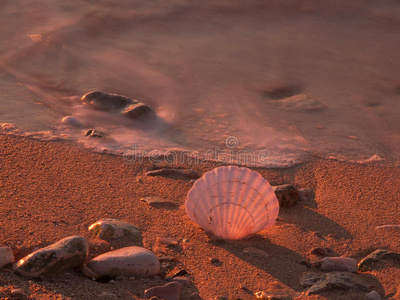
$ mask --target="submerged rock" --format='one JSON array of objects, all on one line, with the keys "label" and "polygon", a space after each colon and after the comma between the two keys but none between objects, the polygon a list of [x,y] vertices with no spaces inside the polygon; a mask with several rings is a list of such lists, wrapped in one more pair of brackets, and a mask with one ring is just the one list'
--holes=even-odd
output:
[{"label": "submerged rock", "polygon": [[125,96],[97,91],[96,91],[85,94],[81,99],[83,104],[87,105],[94,109],[113,112],[119,113],[127,116],[133,119],[137,119],[143,116],[154,115],[154,110],[148,105],[139,101]]},{"label": "submerged rock", "polygon": [[180,299],[181,289],[181,284],[178,282],[171,282],[163,286],[156,286],[145,290],[144,297],[145,299],[149,299],[155,296],[165,300],[178,300]]},{"label": "submerged rock", "polygon": [[317,100],[313,99],[308,96],[304,94],[298,94],[290,97],[277,100],[270,100],[269,102],[273,104],[278,107],[286,109],[304,111],[318,111],[323,110],[326,106],[321,102]]},{"label": "submerged rock", "polygon": [[101,138],[106,136],[106,134],[104,132],[92,129],[89,130],[85,132],[85,136],[89,138]]},{"label": "submerged rock", "polygon": [[301,196],[298,189],[294,185],[288,184],[283,184],[285,185],[273,186],[273,189],[276,195],[279,202],[280,207],[291,207],[295,205],[301,198]]},{"label": "submerged rock", "polygon": [[367,256],[360,261],[358,265],[358,270],[361,271],[368,271],[374,269],[376,263],[382,260],[395,262],[398,265],[400,265],[400,253],[388,250],[382,249],[378,249]]},{"label": "submerged rock", "polygon": [[307,294],[314,294],[331,290],[347,290],[354,289],[366,292],[369,292],[368,283],[364,282],[363,279],[355,274],[347,272],[321,273],[316,273],[306,272],[301,275],[300,280],[300,284],[307,289]]},{"label": "submerged rock", "polygon": [[326,257],[319,260],[313,262],[312,265],[324,271],[342,271],[353,272],[353,273],[357,272],[358,268],[358,263],[356,259],[345,257]]},{"label": "submerged rock", "polygon": [[28,277],[38,277],[42,275],[53,275],[61,273],[65,271],[81,268],[88,254],[89,246],[85,238],[80,236],[70,236],[44,248],[38,250],[30,254],[19,261],[14,266],[14,270],[23,276]]},{"label": "submerged rock", "polygon": [[141,247],[133,246],[123,248],[100,255],[91,260],[87,266],[92,271],[100,276],[111,277],[115,277],[120,275],[127,276],[152,276],[158,274],[160,270],[160,263],[156,255],[151,251]]},{"label": "submerged rock", "polygon": [[81,127],[84,125],[79,121],[80,120],[72,116],[67,116],[61,119],[63,120],[61,122],[66,125],[77,127]]},{"label": "submerged rock", "polygon": [[122,113],[120,114],[125,115],[133,119],[137,119],[143,116],[149,116],[154,115],[154,112],[152,108],[146,104],[140,102],[136,104],[129,105],[120,112]]},{"label": "submerged rock", "polygon": [[0,268],[1,268],[9,264],[14,262],[14,255],[11,248],[9,247],[0,247]]},{"label": "submerged rock", "polygon": [[139,228],[124,221],[116,219],[103,219],[96,222],[89,226],[88,230],[94,234],[101,239],[108,240],[123,237],[131,237],[138,240],[141,240],[141,232]]},{"label": "submerged rock", "polygon": [[136,104],[140,102],[131,98],[115,94],[101,92],[99,91],[94,91],[86,94],[81,98],[83,104],[87,105],[94,109],[108,111],[119,111],[129,105]]}]

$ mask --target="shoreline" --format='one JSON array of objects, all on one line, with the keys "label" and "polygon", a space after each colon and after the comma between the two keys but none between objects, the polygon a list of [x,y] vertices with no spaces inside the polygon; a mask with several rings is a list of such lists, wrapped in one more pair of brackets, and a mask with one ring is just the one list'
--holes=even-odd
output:
[{"label": "shoreline", "polygon": [[[343,299],[343,294],[335,291],[312,296],[301,295],[303,290],[298,279],[301,274],[311,270],[298,262],[311,257],[309,251],[315,247],[330,247],[338,254],[359,260],[374,250],[381,247],[400,252],[399,232],[394,229],[374,230],[377,226],[398,224],[400,217],[400,183],[400,168],[386,161],[361,164],[315,158],[311,161],[287,168],[274,169],[266,168],[251,168],[259,173],[273,185],[289,183],[302,188],[312,189],[316,197],[298,203],[295,207],[281,209],[277,224],[246,240],[235,242],[222,242],[211,239],[195,224],[187,218],[183,204],[193,182],[182,178],[145,176],[145,172],[155,167],[148,162],[141,164],[126,164],[121,156],[97,153],[63,141],[43,141],[8,135],[0,135],[1,175],[1,188],[0,231],[1,245],[12,247],[17,260],[32,252],[37,247],[44,247],[70,235],[83,235],[90,244],[89,258],[126,245],[126,241],[106,242],[92,236],[87,229],[90,224],[107,217],[122,219],[142,229],[144,246],[159,255],[163,253],[176,256],[179,262],[165,271],[167,275],[184,269],[189,273],[191,284],[182,288],[182,299],[187,299],[192,293],[199,293],[202,299],[214,299],[217,295],[235,299],[255,299],[241,287],[242,285],[253,293],[278,286],[294,299]],[[8,297],[13,286],[22,288],[26,294],[40,299],[97,299],[102,292],[114,293],[118,299],[142,299],[144,290],[150,287],[167,283],[163,278],[123,279],[110,283],[98,283],[73,272],[58,279],[38,281],[30,281],[14,274],[7,269],[0,269],[0,296]],[[382,296],[399,296],[398,288],[400,271],[388,264],[384,269],[360,274],[371,281]],[[150,207],[139,199],[147,196],[159,196],[178,202],[180,207],[176,209],[162,209]],[[179,164],[173,167],[195,169],[200,175],[222,164],[212,162],[202,165]],[[156,242],[157,237],[172,237],[180,240],[179,250],[162,247]],[[265,260],[243,253],[242,248],[253,246],[268,252],[269,258]],[[209,262],[213,256],[221,260],[222,266],[217,267]],[[349,295],[349,299],[359,299],[359,294]],[[182,239],[189,240],[184,246]]]}]

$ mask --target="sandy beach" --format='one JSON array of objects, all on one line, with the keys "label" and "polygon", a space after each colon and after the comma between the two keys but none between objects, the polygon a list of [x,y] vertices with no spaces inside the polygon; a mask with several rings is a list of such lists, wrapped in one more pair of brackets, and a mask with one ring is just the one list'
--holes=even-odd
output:
[{"label": "sandy beach", "polygon": [[[400,251],[399,229],[374,229],[378,226],[399,223],[400,169],[383,162],[360,164],[318,159],[289,168],[256,170],[273,185],[290,183],[302,188],[312,189],[315,197],[309,197],[291,208],[282,208],[275,225],[245,241],[227,242],[213,239],[187,217],[184,208],[185,198],[193,183],[185,178],[159,177],[144,176],[146,171],[163,167],[192,168],[201,174],[221,165],[215,164],[161,166],[149,162],[128,164],[119,156],[97,153],[60,141],[47,142],[2,134],[0,138],[1,171],[0,244],[11,247],[18,260],[39,247],[44,247],[68,236],[79,235],[86,238],[90,245],[89,259],[110,250],[131,245],[129,240],[103,241],[88,233],[88,226],[98,220],[107,217],[122,219],[140,228],[143,233],[143,246],[151,250],[157,255],[169,255],[175,257],[177,261],[162,269],[160,276],[155,278],[122,278],[106,283],[96,282],[79,273],[71,272],[58,277],[39,280],[28,280],[13,273],[9,267],[0,270],[0,299],[99,299],[113,295],[115,299],[142,299],[144,290],[150,287],[167,283],[163,278],[182,270],[186,270],[191,282],[189,286],[183,286],[181,299],[190,299],[191,294],[198,293],[202,299],[216,299],[221,296],[230,299],[255,299],[253,293],[269,289],[295,299],[361,299],[362,293],[345,291],[324,292],[318,295],[305,295],[299,283],[299,275],[310,270],[300,261],[311,259],[310,249],[320,246],[332,248],[338,255],[361,259],[378,248]],[[370,283],[370,288],[379,292],[386,299],[400,299],[400,272],[397,266],[389,263],[376,270],[357,274]],[[178,202],[180,208],[172,209],[151,207],[139,199],[148,196],[159,196]],[[179,240],[178,247],[166,247],[156,242],[157,237],[171,237]],[[250,246],[261,249],[268,253],[268,259],[244,253],[243,249]],[[23,289],[23,295],[11,296],[11,291],[17,288]],[[222,263],[217,266],[210,263],[210,258],[218,258]]]}]

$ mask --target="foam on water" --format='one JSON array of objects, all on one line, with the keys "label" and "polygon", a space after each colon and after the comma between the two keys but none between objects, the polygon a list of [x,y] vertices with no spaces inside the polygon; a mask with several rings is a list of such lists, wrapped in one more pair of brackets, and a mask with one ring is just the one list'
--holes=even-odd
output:
[{"label": "foam on water", "polygon": [[[400,94],[396,91],[400,62],[398,58],[400,19],[400,5],[394,1],[370,1],[367,6],[363,1],[349,1],[345,3],[313,1],[304,2],[224,1],[187,2],[178,0],[155,4],[141,1],[99,1],[92,3],[82,0],[72,0],[64,3],[42,0],[26,1],[1,1],[0,6],[0,107],[0,123],[13,123],[0,127],[1,132],[47,139],[67,139],[81,143],[95,150],[123,154],[132,161],[133,154],[160,157],[211,159],[232,163],[263,166],[288,166],[314,156],[365,162],[379,159],[400,160]],[[159,118],[154,122],[136,122],[115,114],[92,110],[81,104],[81,95],[94,90],[115,93],[138,99],[153,106]],[[63,125],[60,120],[66,116],[74,116],[82,122],[83,128]],[[85,138],[84,133],[88,128],[105,132],[108,137],[99,139]]]}]

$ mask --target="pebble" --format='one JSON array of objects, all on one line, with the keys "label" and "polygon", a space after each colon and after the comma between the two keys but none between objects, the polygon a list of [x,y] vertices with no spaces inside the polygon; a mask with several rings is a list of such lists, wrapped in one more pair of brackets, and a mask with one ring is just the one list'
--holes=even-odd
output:
[{"label": "pebble", "polygon": [[243,252],[247,254],[252,255],[260,256],[266,258],[269,256],[266,252],[260,249],[253,247],[248,247],[244,249],[243,248]]},{"label": "pebble", "polygon": [[15,289],[11,290],[10,294],[13,295],[22,295],[24,293],[22,289],[20,288]]},{"label": "pebble", "polygon": [[124,237],[131,237],[139,243],[142,241],[142,236],[141,232],[139,228],[124,221],[117,219],[103,219],[96,222],[89,226],[88,230],[99,238],[104,240],[108,240],[113,239]]},{"label": "pebble", "polygon": [[151,251],[142,247],[132,246],[108,252],[96,257],[89,262],[87,266],[88,268],[100,276],[104,276],[115,277],[120,275],[129,276],[140,276],[144,277],[149,276],[153,276],[159,273],[160,269],[160,263],[156,255]]},{"label": "pebble", "polygon": [[372,291],[364,296],[364,299],[367,300],[380,300],[382,299],[379,293],[374,290],[375,291]]},{"label": "pebble", "polygon": [[171,278],[171,281],[175,281],[178,282],[183,285],[189,286],[190,284],[190,279],[186,277],[182,276],[179,276]]},{"label": "pebble", "polygon": [[14,270],[21,275],[27,277],[38,277],[42,275],[50,275],[62,273],[66,271],[81,268],[88,255],[89,247],[88,243],[84,237],[78,236],[70,236],[44,248],[38,250],[30,254],[17,262],[14,266]]},{"label": "pebble", "polygon": [[210,258],[210,262],[214,265],[217,266],[221,266],[222,264],[222,262],[217,258]]},{"label": "pebble", "polygon": [[164,245],[170,246],[174,246],[178,245],[178,240],[174,238],[165,238],[157,237],[157,242]]},{"label": "pebble", "polygon": [[362,272],[372,270],[377,262],[384,260],[386,261],[389,260],[399,265],[400,263],[400,253],[384,249],[378,249],[367,256],[361,260],[358,264],[358,270]]},{"label": "pebble", "polygon": [[298,190],[294,185],[288,184],[283,184],[285,185],[274,186],[272,187],[274,191],[279,202],[280,207],[291,207],[295,205],[300,199],[301,198],[300,194]]},{"label": "pebble", "polygon": [[334,257],[338,256],[336,254],[331,248],[327,247],[315,247],[317,248],[313,248],[310,252],[310,254],[315,255],[321,257]]},{"label": "pebble", "polygon": [[358,261],[352,258],[344,257],[326,257],[319,260],[312,262],[312,265],[324,271],[342,271],[353,272],[353,273],[357,272],[358,268]]},{"label": "pebble", "polygon": [[300,283],[305,289],[306,287],[307,294],[314,294],[326,291],[333,290],[346,290],[355,289],[366,292],[369,291],[369,284],[360,277],[355,274],[347,272],[340,272],[320,273],[304,272],[300,277]]},{"label": "pebble", "polygon": [[151,299],[151,297],[155,296],[161,298],[165,300],[178,300],[180,299],[181,289],[181,284],[177,282],[171,282],[163,286],[156,286],[145,290],[144,297],[146,299]]},{"label": "pebble", "polygon": [[200,178],[200,175],[195,171],[191,169],[160,169],[156,170],[152,170],[147,172],[146,175],[149,176],[166,176],[177,175],[186,177],[192,179],[196,179]]},{"label": "pebble", "polygon": [[0,268],[4,267],[5,266],[14,262],[14,255],[12,249],[9,247],[0,247]]},{"label": "pebble", "polygon": [[160,197],[152,196],[148,196],[150,197],[146,197],[139,199],[144,202],[145,202],[149,205],[154,207],[161,206],[170,206],[175,207],[179,206],[179,204],[171,200],[165,199]]},{"label": "pebble", "polygon": [[85,266],[82,269],[82,273],[89,278],[93,280],[95,280],[99,278],[100,276],[94,272],[90,269]]}]

